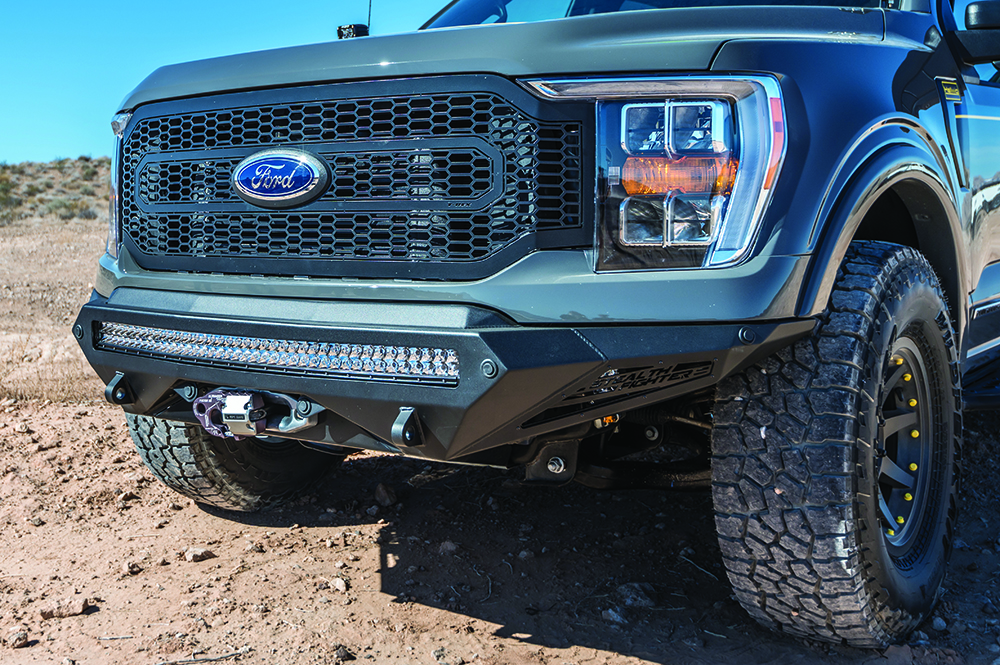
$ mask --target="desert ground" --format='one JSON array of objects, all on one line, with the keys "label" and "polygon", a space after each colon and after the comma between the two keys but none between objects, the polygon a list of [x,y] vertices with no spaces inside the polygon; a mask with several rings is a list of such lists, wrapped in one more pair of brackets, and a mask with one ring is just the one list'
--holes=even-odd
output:
[{"label": "desert ground", "polygon": [[714,535],[711,500],[707,492],[597,491],[577,486],[546,488],[521,486],[519,471],[457,467],[369,454],[355,456],[294,505],[255,514],[232,514],[195,504],[157,483],[135,454],[120,409],[102,402],[103,385],[88,369],[69,329],[79,307],[88,298],[105,234],[107,160],[66,160],[54,163],[0,166],[0,663],[9,664],[327,663],[512,664],[559,665],[665,663],[1000,664],[1000,474],[997,470],[999,418],[993,413],[966,414],[963,510],[943,598],[934,615],[907,642],[880,653],[807,642],[767,631],[750,620],[731,596]]}]

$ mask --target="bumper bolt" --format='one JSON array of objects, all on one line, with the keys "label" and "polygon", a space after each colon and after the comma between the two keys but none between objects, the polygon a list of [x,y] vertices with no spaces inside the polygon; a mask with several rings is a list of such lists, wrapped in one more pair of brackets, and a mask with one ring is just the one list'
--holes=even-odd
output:
[{"label": "bumper bolt", "polygon": [[84,336],[84,329],[80,324],[76,324],[73,328],[73,333],[76,339],[82,340]]},{"label": "bumper bolt", "polygon": [[654,441],[659,437],[659,430],[655,427],[651,426],[646,428],[644,433],[647,440]]},{"label": "bumper bolt", "polygon": [[748,345],[755,343],[756,336],[753,330],[747,327],[742,327],[739,331],[738,335],[739,339],[743,344]]},{"label": "bumper bolt", "polygon": [[198,387],[192,384],[188,384],[175,389],[175,392],[183,399],[188,402],[193,402],[198,396]]},{"label": "bumper bolt", "polygon": [[304,400],[299,400],[296,405],[296,410],[300,415],[304,416],[308,415],[310,410],[310,403]]},{"label": "bumper bolt", "polygon": [[498,373],[498,368],[496,364],[491,360],[487,359],[482,362],[481,367],[482,372],[485,377],[491,379],[496,377]]},{"label": "bumper bolt", "polygon": [[563,459],[559,457],[552,457],[547,464],[547,470],[551,473],[557,475],[563,473],[566,469],[566,465]]}]

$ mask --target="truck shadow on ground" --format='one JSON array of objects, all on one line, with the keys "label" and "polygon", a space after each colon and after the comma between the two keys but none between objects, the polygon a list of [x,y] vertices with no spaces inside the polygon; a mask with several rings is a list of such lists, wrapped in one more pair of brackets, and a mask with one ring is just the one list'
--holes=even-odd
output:
[{"label": "truck shadow on ground", "polygon": [[[293,524],[322,533],[383,521],[378,539],[380,588],[397,603],[431,607],[496,625],[494,635],[556,650],[576,646],[637,657],[659,663],[708,662],[769,662],[791,658],[809,661],[856,663],[879,655],[869,652],[806,643],[759,628],[733,599],[716,542],[710,492],[598,491],[575,485],[558,488],[521,486],[518,472],[453,466],[384,457],[353,458],[316,490],[314,503],[238,518],[252,525],[286,527]],[[373,509],[378,482],[393,488],[398,500],[393,506]]]}]

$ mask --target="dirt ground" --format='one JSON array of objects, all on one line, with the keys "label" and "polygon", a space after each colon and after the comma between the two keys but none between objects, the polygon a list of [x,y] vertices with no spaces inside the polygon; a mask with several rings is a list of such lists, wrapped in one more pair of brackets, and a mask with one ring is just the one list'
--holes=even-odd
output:
[{"label": "dirt ground", "polygon": [[[68,329],[78,307],[87,298],[104,235],[104,222],[30,216],[0,228],[0,638],[1,663],[333,663],[343,661],[434,664],[760,663],[995,663],[1000,655],[1000,474],[996,473],[998,417],[992,414],[967,416],[964,505],[944,598],[931,620],[905,644],[882,653],[809,643],[770,632],[754,624],[731,597],[715,540],[708,492],[669,494],[648,491],[602,492],[575,486],[558,489],[520,486],[518,472],[441,465],[369,454],[353,457],[297,505],[253,515],[234,515],[196,505],[155,482],[133,451],[120,410],[98,400],[102,386],[85,368]],[[391,488],[397,501],[385,507],[375,498],[379,483]]]}]

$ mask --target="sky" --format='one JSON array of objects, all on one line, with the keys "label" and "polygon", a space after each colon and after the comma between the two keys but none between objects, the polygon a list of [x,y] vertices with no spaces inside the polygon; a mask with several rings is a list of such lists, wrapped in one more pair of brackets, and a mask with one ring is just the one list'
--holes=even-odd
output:
[{"label": "sky", "polygon": [[[114,141],[109,121],[126,94],[153,70],[162,65],[251,51],[336,40],[338,25],[368,22],[368,0],[171,0],[167,2],[116,0],[1,0],[0,33],[0,162],[45,161],[66,157],[110,155]],[[390,34],[416,29],[445,4],[447,0],[372,0],[371,22],[372,34]]]}]

